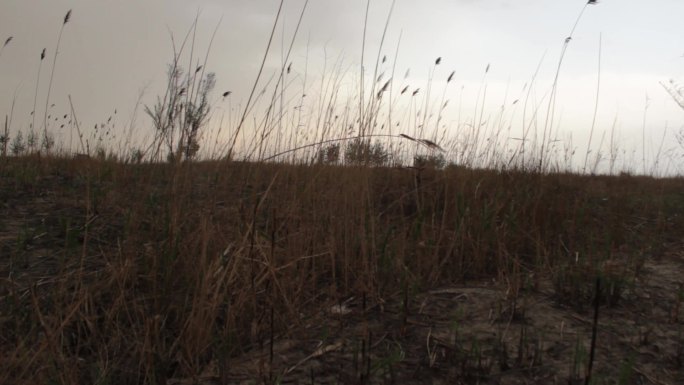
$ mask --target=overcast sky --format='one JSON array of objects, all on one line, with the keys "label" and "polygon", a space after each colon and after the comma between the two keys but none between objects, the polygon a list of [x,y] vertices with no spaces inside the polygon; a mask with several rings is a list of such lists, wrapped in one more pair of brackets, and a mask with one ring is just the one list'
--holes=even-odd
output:
[{"label": "overcast sky", "polygon": [[[199,11],[196,50],[203,56],[214,28],[219,25],[206,68],[217,74],[214,114],[245,104],[258,70],[280,1],[273,0],[4,0],[0,5],[0,39],[13,38],[0,54],[0,114],[9,116],[14,101],[12,129],[28,131],[42,49],[47,47],[47,56],[41,68],[36,115],[42,118],[56,41],[66,11],[73,9],[71,19],[64,29],[49,104],[55,103],[54,115],[69,114],[67,95],[71,95],[79,121],[89,127],[107,120],[113,114],[118,127],[128,126],[140,94],[142,105],[151,104],[163,90],[166,66],[172,55],[171,35],[180,42]],[[451,122],[475,114],[476,95],[486,84],[485,115],[497,114],[502,105],[524,97],[523,87],[533,81],[537,103],[550,91],[563,44],[587,1],[580,0],[396,0],[381,54],[389,59],[383,68],[387,73],[396,62],[395,87],[405,84],[425,90],[430,73],[434,70],[433,88],[439,100],[448,74],[456,72],[444,95],[452,101],[444,119]],[[557,112],[560,140],[568,141],[571,134],[574,146],[584,151],[592,122],[599,72],[601,79],[594,145],[614,123],[624,151],[641,151],[644,116],[646,111],[647,143],[652,157],[665,133],[665,147],[677,147],[673,135],[684,124],[684,115],[658,83],[684,79],[684,0],[605,0],[587,7],[568,46],[559,77]],[[366,0],[310,0],[291,55],[293,84],[302,84],[305,75],[310,86],[327,73],[343,73],[348,84],[358,82]],[[262,80],[262,86],[278,69],[302,8],[304,0],[285,0],[285,8]],[[372,0],[369,9],[365,63],[369,73],[373,70],[391,0]],[[135,128],[142,137],[151,124],[139,107]],[[226,89],[232,91],[229,102],[219,97]],[[462,96],[461,117],[457,117],[456,101]],[[440,66],[434,67],[435,58],[442,57]],[[407,68],[411,75],[403,80]],[[458,130],[458,122],[449,129]]]}]

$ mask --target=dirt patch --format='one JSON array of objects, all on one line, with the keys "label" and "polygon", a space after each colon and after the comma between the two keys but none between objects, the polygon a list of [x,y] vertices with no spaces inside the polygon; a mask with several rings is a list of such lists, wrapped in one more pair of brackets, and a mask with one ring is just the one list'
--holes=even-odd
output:
[{"label": "dirt patch", "polygon": [[[445,287],[417,294],[399,293],[392,298],[364,307],[362,298],[350,298],[320,313],[303,326],[294,328],[283,335],[263,339],[260,346],[223,365],[213,362],[197,380],[201,383],[253,383],[256,379],[268,383],[325,383],[506,384],[584,384],[589,359],[593,320],[593,311],[590,306],[583,310],[558,304],[551,289],[523,293],[516,301],[508,299],[503,287],[494,282],[480,285]],[[684,313],[679,309],[684,274],[684,254],[679,247],[672,245],[663,258],[647,260],[640,277],[625,290],[618,306],[600,306],[596,347],[591,384],[678,384],[684,381],[683,363],[684,357]],[[185,384],[193,381],[177,379],[170,383]]]}]

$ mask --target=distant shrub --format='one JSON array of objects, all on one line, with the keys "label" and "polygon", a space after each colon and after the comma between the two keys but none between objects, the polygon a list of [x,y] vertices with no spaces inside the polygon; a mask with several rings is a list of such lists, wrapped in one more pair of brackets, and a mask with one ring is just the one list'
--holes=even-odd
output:
[{"label": "distant shrub", "polygon": [[157,133],[155,139],[158,156],[160,147],[164,145],[167,149],[167,160],[176,162],[185,159],[193,159],[197,154],[200,148],[199,139],[201,135],[200,130],[208,120],[210,109],[209,96],[216,83],[215,73],[209,73],[203,76],[202,66],[197,67],[196,71],[185,74],[178,66],[177,59],[169,66],[168,75],[168,85],[164,97],[158,97],[156,104],[145,107],[145,111],[152,120]]},{"label": "distant shrub", "polygon": [[16,155],[20,155],[25,152],[26,147],[24,143],[23,135],[22,131],[18,131],[11,143],[11,151],[13,155],[18,156]]},{"label": "distant shrub", "polygon": [[443,154],[439,153],[440,154],[422,155],[417,155],[414,157],[413,166],[417,168],[439,169],[443,169],[446,165],[446,159]]},{"label": "distant shrub", "polygon": [[371,144],[369,141],[359,138],[348,143],[345,149],[345,162],[350,165],[359,165],[382,166],[386,165],[390,158],[389,153],[381,143],[377,142]]},{"label": "distant shrub", "polygon": [[318,152],[316,157],[316,161],[320,164],[338,164],[340,157],[340,143],[335,143],[333,144],[329,144],[321,148]]}]

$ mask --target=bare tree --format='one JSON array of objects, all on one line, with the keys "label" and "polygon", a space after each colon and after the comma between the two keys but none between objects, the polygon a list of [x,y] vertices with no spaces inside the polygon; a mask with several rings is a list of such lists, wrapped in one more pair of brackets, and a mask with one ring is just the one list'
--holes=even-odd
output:
[{"label": "bare tree", "polygon": [[[668,84],[661,82],[661,84],[665,90],[669,93],[672,98],[678,105],[678,106],[684,110],[684,87],[672,79],[670,79]],[[678,143],[683,150],[684,148],[684,128],[680,128],[678,132],[675,134],[675,138]]]},{"label": "bare tree", "polygon": [[154,144],[156,148],[153,157],[158,158],[162,145],[168,149],[167,160],[189,160],[195,157],[199,149],[200,130],[207,121],[210,111],[210,106],[208,98],[215,85],[215,73],[209,73],[202,77],[197,75],[202,67],[198,67],[193,73],[184,76],[183,71],[177,65],[177,60],[169,66],[167,89],[163,97],[158,97],[156,103],[152,106],[146,106],[145,111],[152,119],[156,132]]}]

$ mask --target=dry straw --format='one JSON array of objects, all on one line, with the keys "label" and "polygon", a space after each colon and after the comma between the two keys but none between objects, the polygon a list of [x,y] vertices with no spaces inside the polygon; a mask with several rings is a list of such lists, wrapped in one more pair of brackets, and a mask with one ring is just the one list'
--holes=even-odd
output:
[{"label": "dry straw", "polygon": [[0,56],[4,50],[5,47],[12,41],[13,37],[14,36],[9,36],[5,41],[2,47],[0,47]]},{"label": "dry straw", "polygon": [[[50,99],[50,95],[52,86],[58,53],[62,35],[64,27],[69,21],[73,10],[69,10],[64,17],[62,26],[59,33],[55,50],[53,61],[51,74],[47,93],[46,100],[44,115],[44,144],[47,151],[51,147],[47,129],[48,129],[47,124],[48,107]],[[44,56],[45,55],[41,55],[41,61]]]}]

